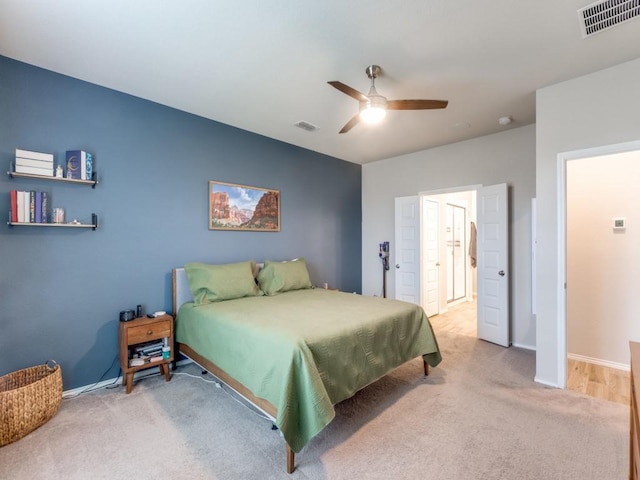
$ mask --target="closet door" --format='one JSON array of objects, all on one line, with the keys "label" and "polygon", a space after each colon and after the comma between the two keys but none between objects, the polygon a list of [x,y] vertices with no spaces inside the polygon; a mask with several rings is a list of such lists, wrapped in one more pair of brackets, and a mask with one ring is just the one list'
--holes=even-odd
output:
[{"label": "closet door", "polygon": [[479,338],[504,346],[510,346],[509,303],[509,269],[508,256],[509,248],[507,223],[508,217],[507,188],[506,183],[482,188],[478,192],[478,212],[477,272],[478,281],[477,330]]},{"label": "closet door", "polygon": [[420,253],[420,204],[418,195],[408,197],[396,197],[395,202],[395,254],[390,263],[393,265],[395,260],[395,298],[404,301],[421,305]]}]

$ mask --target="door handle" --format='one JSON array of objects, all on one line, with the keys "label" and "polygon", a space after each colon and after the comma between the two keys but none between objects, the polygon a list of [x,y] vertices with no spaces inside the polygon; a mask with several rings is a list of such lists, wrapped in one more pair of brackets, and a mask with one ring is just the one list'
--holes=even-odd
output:
[{"label": "door handle", "polygon": [[398,265],[397,263],[395,266],[396,269],[399,269],[400,267],[399,263]]},{"label": "door handle", "polygon": [[505,276],[505,274],[504,270],[500,270],[498,273],[499,276]]}]

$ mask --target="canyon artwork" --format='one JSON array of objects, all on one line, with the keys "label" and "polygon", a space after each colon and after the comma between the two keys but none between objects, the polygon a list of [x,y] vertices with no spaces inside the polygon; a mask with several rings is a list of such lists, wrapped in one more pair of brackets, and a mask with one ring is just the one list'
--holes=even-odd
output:
[{"label": "canyon artwork", "polygon": [[223,230],[272,231],[280,231],[279,196],[279,191],[241,185],[210,181],[209,186],[210,209],[209,218],[209,228]]}]

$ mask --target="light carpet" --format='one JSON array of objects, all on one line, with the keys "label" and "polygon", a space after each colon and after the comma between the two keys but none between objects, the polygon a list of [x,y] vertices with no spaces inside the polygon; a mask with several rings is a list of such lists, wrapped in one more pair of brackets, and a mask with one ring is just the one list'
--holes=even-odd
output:
[{"label": "light carpet", "polygon": [[[536,353],[516,348],[507,349],[472,338],[444,333],[438,335],[444,362],[424,378],[420,358],[408,363],[336,407],[337,418],[296,456],[296,470],[291,476],[285,472],[285,445],[278,431],[271,431],[271,423],[237,402],[227,389],[184,375],[174,375],[170,383],[157,376],[139,381],[128,396],[122,387],[105,389],[64,401],[59,412],[51,421],[16,443],[0,448],[0,479],[130,479],[164,478],[221,479],[412,479],[527,480],[531,479],[622,480],[628,477],[628,407],[570,392],[549,388],[533,383]],[[201,376],[196,365],[188,365],[177,370]]]}]

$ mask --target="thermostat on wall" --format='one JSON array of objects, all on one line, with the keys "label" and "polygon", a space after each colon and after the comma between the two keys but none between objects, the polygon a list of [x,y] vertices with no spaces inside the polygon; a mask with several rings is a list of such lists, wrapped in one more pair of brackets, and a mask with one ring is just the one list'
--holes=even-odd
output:
[{"label": "thermostat on wall", "polygon": [[617,218],[613,218],[613,229],[616,230],[624,230],[626,225],[625,222],[625,218],[619,217]]}]

